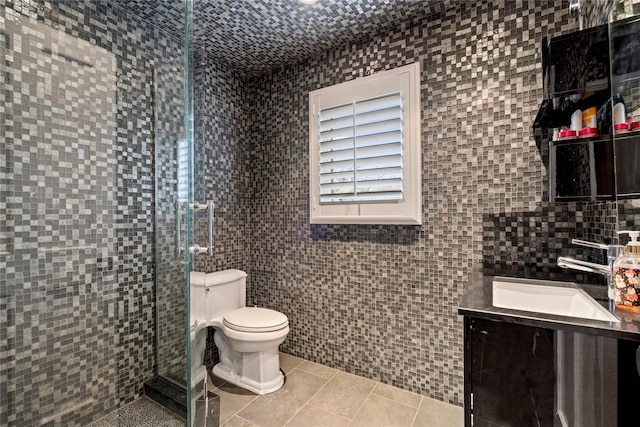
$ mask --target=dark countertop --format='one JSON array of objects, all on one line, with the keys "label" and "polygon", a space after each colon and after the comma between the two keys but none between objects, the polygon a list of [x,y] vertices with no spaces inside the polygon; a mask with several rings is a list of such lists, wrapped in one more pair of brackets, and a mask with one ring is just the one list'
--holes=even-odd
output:
[{"label": "dark countertop", "polygon": [[610,322],[533,312],[494,307],[492,303],[493,297],[493,290],[492,283],[495,276],[486,276],[477,270],[471,276],[458,306],[458,314],[466,316],[558,330],[564,330],[621,339],[640,341],[640,315],[619,310],[609,306],[608,300],[600,298],[607,296],[603,286],[592,287],[585,285],[571,284],[582,289],[589,294],[618,318],[620,322]]}]

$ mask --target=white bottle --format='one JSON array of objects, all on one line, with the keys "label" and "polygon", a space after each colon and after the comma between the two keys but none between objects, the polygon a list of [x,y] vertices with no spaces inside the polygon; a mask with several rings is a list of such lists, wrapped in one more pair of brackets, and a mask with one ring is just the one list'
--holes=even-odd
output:
[{"label": "white bottle", "polygon": [[576,109],[571,116],[571,122],[570,129],[576,131],[576,132],[581,130],[582,128],[582,111],[578,108],[576,108]]},{"label": "white bottle", "polygon": [[580,94],[575,94],[568,97],[571,103],[570,106],[574,110],[572,114],[571,113],[570,129],[576,131],[576,133],[582,129],[582,112],[577,103],[578,103],[583,96]]},{"label": "white bottle", "polygon": [[618,234],[627,234],[631,237],[631,241],[627,244],[625,250],[615,261],[613,265],[613,277],[614,301],[617,309],[640,313],[640,243],[638,239],[640,232],[636,231],[619,231]]},{"label": "white bottle", "polygon": [[623,99],[618,92],[613,99],[613,119],[614,125],[621,124],[625,123],[626,119],[626,108]]}]

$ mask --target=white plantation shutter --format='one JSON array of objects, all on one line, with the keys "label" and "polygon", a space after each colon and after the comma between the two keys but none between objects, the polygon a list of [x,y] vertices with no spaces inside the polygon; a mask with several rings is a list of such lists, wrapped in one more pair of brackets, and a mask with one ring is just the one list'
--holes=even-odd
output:
[{"label": "white plantation shutter", "polygon": [[420,67],[417,63],[407,66],[310,92],[310,181],[311,223],[408,224],[421,224],[420,101]]},{"label": "white plantation shutter", "polygon": [[320,110],[318,122],[319,160],[319,185],[320,203],[388,201],[401,200],[403,196],[402,99],[401,92],[363,100],[354,99],[351,103]]}]

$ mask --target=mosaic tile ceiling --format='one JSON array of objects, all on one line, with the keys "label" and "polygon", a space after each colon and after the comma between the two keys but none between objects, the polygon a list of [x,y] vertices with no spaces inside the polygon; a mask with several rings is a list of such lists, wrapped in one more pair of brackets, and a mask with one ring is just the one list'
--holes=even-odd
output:
[{"label": "mosaic tile ceiling", "polygon": [[[199,53],[203,43],[209,57],[218,59],[246,75],[257,75],[274,68],[312,57],[331,48],[360,40],[403,22],[420,19],[430,14],[447,8],[454,0],[319,0],[315,5],[306,5],[296,0],[193,0],[193,14],[192,37],[194,49]],[[123,7],[155,25],[167,29],[178,37],[183,37],[183,0],[117,0]]]}]

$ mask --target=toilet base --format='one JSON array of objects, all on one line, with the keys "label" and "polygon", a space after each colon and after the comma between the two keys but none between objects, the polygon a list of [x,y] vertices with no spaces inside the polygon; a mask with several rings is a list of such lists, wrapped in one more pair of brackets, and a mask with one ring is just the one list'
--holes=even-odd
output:
[{"label": "toilet base", "polygon": [[274,392],[281,388],[284,383],[284,376],[278,368],[278,374],[272,380],[264,382],[259,382],[243,376],[239,375],[226,366],[221,363],[217,363],[213,368],[213,373],[216,377],[257,394],[262,395]]}]

